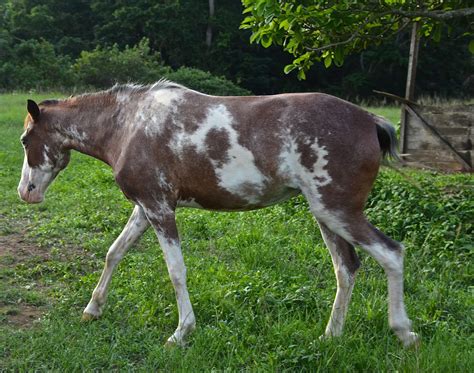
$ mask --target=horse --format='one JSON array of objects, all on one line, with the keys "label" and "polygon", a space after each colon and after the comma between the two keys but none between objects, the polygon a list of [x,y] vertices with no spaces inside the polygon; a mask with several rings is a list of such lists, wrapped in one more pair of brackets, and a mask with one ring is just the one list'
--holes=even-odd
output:
[{"label": "horse", "polygon": [[41,203],[48,187],[60,171],[68,165],[72,149],[104,161],[113,169],[115,179],[122,192],[135,206],[124,229],[108,250],[103,271],[82,316],[85,321],[101,317],[114,270],[127,251],[151,225],[156,233],[176,295],[179,320],[176,330],[167,340],[166,345],[184,345],[196,322],[186,283],[186,270],[175,220],[176,208],[188,207],[221,211],[246,211],[273,205],[302,193],[307,200],[311,212],[317,222],[331,256],[337,283],[337,290],[329,320],[322,338],[341,336],[357,272],[360,265],[354,246],[361,247],[383,267],[388,281],[389,325],[404,346],[417,345],[420,337],[413,330],[405,308],[403,289],[403,245],[391,239],[369,223],[363,211],[366,201],[384,157],[396,157],[396,136],[393,128],[386,120],[344,100],[322,93],[293,93],[265,96],[215,96],[204,94],[166,80],[161,80],[152,85],[116,85],[108,90],[75,96],[62,100],[47,100],[38,104],[32,100],[27,101],[27,113],[21,138],[25,154],[18,192],[21,199],[29,203]]}]

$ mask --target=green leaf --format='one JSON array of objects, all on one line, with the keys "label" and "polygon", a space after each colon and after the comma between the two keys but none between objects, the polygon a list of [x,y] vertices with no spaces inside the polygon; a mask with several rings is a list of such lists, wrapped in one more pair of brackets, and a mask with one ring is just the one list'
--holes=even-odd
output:
[{"label": "green leaf", "polygon": [[242,22],[242,24],[246,24],[251,23],[255,21],[255,17],[251,16],[247,16],[247,18],[246,16]]},{"label": "green leaf", "polygon": [[469,46],[469,50],[471,54],[474,54],[474,39],[470,41]]},{"label": "green leaf", "polygon": [[304,70],[302,69],[301,68],[298,72],[297,76],[298,80],[304,80],[306,79],[306,75]]},{"label": "green leaf", "polygon": [[271,46],[272,42],[272,37],[269,35],[267,34],[262,36],[261,43],[264,48],[267,48]]},{"label": "green leaf", "polygon": [[289,64],[284,67],[284,73],[287,74],[288,74],[296,68],[297,67],[293,64]]},{"label": "green leaf", "polygon": [[324,64],[326,68],[329,68],[331,66],[332,62],[332,58],[331,54],[328,54],[324,59]]},{"label": "green leaf", "polygon": [[256,32],[252,33],[252,34],[250,38],[250,43],[252,43],[256,41],[260,36],[260,32]]},{"label": "green leaf", "polygon": [[279,29],[284,28],[286,30],[288,30],[290,28],[290,24],[288,20],[286,19],[285,19],[280,22]]}]

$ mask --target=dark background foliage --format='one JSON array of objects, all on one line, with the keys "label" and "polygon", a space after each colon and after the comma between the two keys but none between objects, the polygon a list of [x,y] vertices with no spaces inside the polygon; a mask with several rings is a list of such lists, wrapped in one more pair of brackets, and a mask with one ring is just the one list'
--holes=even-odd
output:
[{"label": "dark background foliage", "polygon": [[[324,91],[348,98],[369,98],[374,88],[403,95],[410,37],[406,31],[377,47],[349,57],[342,67],[326,69],[321,65],[314,66],[304,81],[298,81],[295,74],[284,75],[283,68],[292,58],[277,47],[263,48],[249,43],[250,31],[238,29],[243,18],[241,2],[233,0],[216,0],[215,16],[209,17],[208,1],[188,0],[135,0],[40,0],[0,0],[0,90],[51,89],[79,90],[90,87],[101,88],[117,82],[133,81],[147,83],[164,76],[178,80],[185,85],[194,80],[193,87],[217,94],[268,94],[287,91]],[[473,58],[466,47],[470,39],[462,36],[462,25],[454,27],[438,44],[425,38],[420,53],[417,87],[417,94],[453,97],[466,97],[474,93],[466,82],[472,72]],[[210,28],[212,32],[211,45],[206,45],[206,31]],[[207,88],[200,85],[202,74],[207,74]],[[208,87],[213,75],[217,79]],[[228,87],[220,91],[219,85]],[[183,66],[192,69],[180,70]]]}]

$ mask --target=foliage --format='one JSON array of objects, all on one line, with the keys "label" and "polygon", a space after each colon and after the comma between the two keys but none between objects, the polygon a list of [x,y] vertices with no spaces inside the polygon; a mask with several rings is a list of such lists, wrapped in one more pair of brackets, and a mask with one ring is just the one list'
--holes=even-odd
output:
[{"label": "foliage", "polygon": [[56,87],[74,85],[74,75],[71,70],[71,61],[69,57],[56,55],[52,44],[44,40],[39,41],[31,39],[19,43],[9,50],[4,51],[4,56],[3,61],[0,61],[0,86],[4,89],[23,89]]},{"label": "foliage", "polygon": [[168,350],[161,346],[176,326],[177,316],[174,294],[155,235],[149,231],[127,255],[115,273],[104,316],[97,322],[86,324],[79,322],[80,316],[99,277],[107,248],[120,232],[132,208],[115,185],[111,170],[91,158],[74,153],[70,164],[49,189],[43,205],[27,205],[20,202],[16,192],[23,156],[19,141],[26,97],[41,100],[46,96],[0,95],[0,132],[0,189],[4,192],[0,204],[0,234],[24,234],[50,255],[47,259],[29,258],[27,262],[15,263],[12,271],[0,266],[1,288],[0,301],[47,304],[49,310],[33,328],[19,329],[0,321],[0,369],[7,371],[51,370],[56,371],[95,370],[190,371],[469,371],[473,365],[472,266],[474,189],[472,176],[405,170],[407,177],[390,170],[382,170],[369,201],[367,210],[370,220],[395,239],[405,241],[406,295],[408,310],[423,341],[419,350],[404,350],[388,328],[385,277],[380,267],[362,253],[362,268],[359,272],[344,336],[328,342],[319,340],[329,315],[335,292],[335,281],[330,257],[304,200],[296,198],[268,209],[243,213],[214,213],[191,209],[180,209],[178,220],[189,279],[189,289],[199,324],[187,348]]},{"label": "foliage", "polygon": [[[259,43],[266,48],[274,44],[283,46],[283,49],[295,57],[292,63],[284,68],[285,74],[297,69],[299,78],[304,79],[308,70],[316,61],[323,62],[326,69],[332,65],[341,66],[349,54],[366,49],[370,45],[379,45],[383,40],[391,37],[414,21],[420,22],[420,32],[425,36],[430,36],[437,41],[440,39],[445,19],[449,19],[448,14],[459,17],[457,10],[469,7],[470,2],[457,0],[445,1],[434,0],[422,2],[399,0],[388,0],[377,2],[369,2],[348,0],[344,1],[320,1],[316,2],[301,0],[280,1],[276,0],[242,0],[244,7],[244,13],[249,14],[242,22],[241,28],[252,30],[251,41]],[[474,15],[474,8],[467,9],[467,14]]]},{"label": "foliage", "polygon": [[[294,91],[324,91],[344,97],[366,97],[371,95],[374,88],[402,95],[408,56],[408,29],[385,41],[383,45],[370,47],[362,53],[346,57],[343,66],[336,69],[325,69],[322,64],[317,64],[308,72],[306,82],[297,81],[295,74],[284,75],[283,66],[292,64],[292,57],[277,46],[262,48],[255,44],[248,43],[252,31],[239,29],[243,17],[241,2],[233,0],[215,0],[216,8],[214,17],[209,17],[208,2],[199,0],[173,0],[157,2],[152,0],[122,1],[96,0],[21,0],[0,0],[0,90],[70,87],[69,77],[58,84],[54,74],[50,74],[51,82],[43,81],[40,86],[30,80],[13,83],[14,77],[22,72],[16,67],[26,63],[14,54],[17,45],[31,40],[38,43],[47,42],[53,46],[55,55],[62,67],[73,64],[83,51],[94,54],[98,51],[105,52],[116,45],[119,51],[135,48],[143,38],[149,39],[150,56],[160,54],[159,61],[175,70],[183,66],[207,71],[216,76],[225,77],[255,94],[267,94]],[[421,93],[461,96],[468,94],[462,83],[472,74],[472,60],[466,47],[468,39],[456,36],[468,31],[469,25],[462,21],[454,25],[450,38],[445,38],[438,48],[432,40],[424,38],[426,45],[420,54],[417,91]],[[27,65],[40,70],[56,72],[56,66],[35,66],[43,62],[35,60]],[[209,47],[205,44],[206,32],[210,25],[212,30],[212,42]],[[348,2],[333,2],[337,8]],[[134,77],[133,80],[142,81],[146,78]],[[130,70],[143,70],[139,65]],[[268,0],[269,6],[277,2]],[[285,4],[295,3],[286,0]],[[307,2],[322,4],[326,2]],[[359,5],[363,2],[352,2]]]},{"label": "foliage", "polygon": [[182,67],[174,71],[168,66],[164,66],[158,53],[151,52],[148,39],[144,38],[135,46],[131,48],[127,46],[121,51],[116,43],[111,47],[97,48],[91,52],[84,51],[76,61],[74,68],[80,84],[100,88],[105,88],[117,83],[133,82],[138,83],[151,83],[163,78],[179,83],[196,90],[210,94],[221,95],[249,95],[249,91],[239,87],[223,77],[218,77],[199,69]]},{"label": "foliage", "polygon": [[208,94],[219,95],[249,95],[250,91],[239,87],[223,77],[217,77],[208,72],[193,68],[182,67],[175,71],[170,72],[165,75],[169,80],[182,84],[188,87]]},{"label": "foliage", "polygon": [[134,47],[125,46],[122,50],[117,44],[109,47],[97,47],[91,51],[83,51],[73,64],[69,57],[56,54],[52,45],[45,40],[39,41],[32,39],[18,44],[11,50],[4,52],[6,62],[0,65],[0,87],[17,90],[33,88],[39,90],[51,87],[55,87],[65,91],[107,88],[116,83],[152,83],[162,78],[167,78],[202,92],[219,95],[245,95],[251,92],[234,84],[225,78],[215,76],[210,73],[194,68],[180,68],[176,71],[163,64],[159,53],[151,51],[148,39],[144,38]]},{"label": "foliage", "polygon": [[150,83],[158,80],[171,71],[169,67],[163,66],[159,54],[151,52],[148,39],[142,39],[136,46],[132,47],[127,46],[121,51],[116,43],[110,47],[97,47],[92,51],[83,51],[80,56],[76,61],[73,67],[79,81],[82,85],[100,88],[106,88],[118,82],[123,83],[129,82],[144,83]]}]

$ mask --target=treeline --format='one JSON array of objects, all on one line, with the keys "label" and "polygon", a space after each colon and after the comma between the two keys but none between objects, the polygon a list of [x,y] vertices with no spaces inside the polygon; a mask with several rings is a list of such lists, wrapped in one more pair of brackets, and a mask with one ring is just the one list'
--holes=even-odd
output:
[{"label": "treeline", "polygon": [[[249,33],[238,28],[243,17],[241,3],[236,0],[134,0],[0,0],[0,90],[48,89],[55,88],[68,90],[107,87],[116,82],[135,82],[148,83],[164,77],[210,93],[219,94],[267,94],[288,91],[324,91],[345,97],[369,97],[373,88],[403,95],[408,57],[409,35],[403,33],[377,48],[350,57],[341,68],[326,69],[320,65],[313,68],[305,81],[298,81],[295,75],[285,75],[282,68],[292,60],[278,48],[265,49],[249,43]],[[467,82],[473,66],[473,60],[467,48],[468,38],[462,36],[463,31],[453,28],[450,38],[443,39],[440,44],[425,40],[420,52],[417,85],[418,94],[433,94],[452,97],[467,96],[473,93]]]}]

